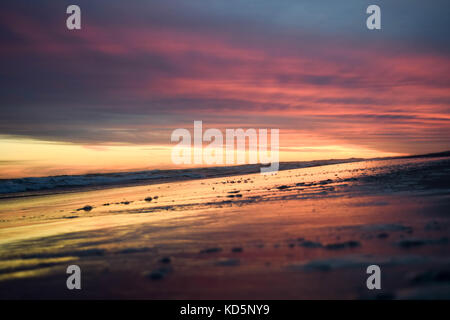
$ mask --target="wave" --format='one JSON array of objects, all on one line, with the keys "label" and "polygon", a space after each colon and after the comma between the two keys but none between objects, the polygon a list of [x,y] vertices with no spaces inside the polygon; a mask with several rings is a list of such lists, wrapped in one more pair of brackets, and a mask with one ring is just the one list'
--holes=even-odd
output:
[{"label": "wave", "polygon": [[[90,186],[102,186],[133,183],[144,181],[160,180],[174,178],[174,174],[164,174],[160,173],[160,170],[152,170],[150,171],[130,172],[97,174],[75,175],[67,175],[43,177],[34,177],[0,180],[0,194],[21,193],[25,192],[46,190],[64,188],[76,188]],[[200,175],[189,173],[179,173],[179,178],[201,178]]]},{"label": "wave", "polygon": [[[256,173],[260,172],[261,164],[250,164],[248,165],[227,166],[185,169],[159,170],[152,170],[132,172],[104,173],[77,175],[66,175],[42,177],[32,177],[9,179],[0,179],[0,198],[23,195],[31,195],[37,192],[41,193],[46,190],[52,191],[59,190],[63,191],[67,190],[93,187],[97,188],[104,187],[122,185],[151,184],[162,182],[219,177]],[[440,153],[407,157],[395,157],[371,159],[354,158],[289,162],[281,162],[279,165],[279,170],[286,170],[317,166],[372,160],[402,159],[402,158],[450,156],[450,152]]]}]

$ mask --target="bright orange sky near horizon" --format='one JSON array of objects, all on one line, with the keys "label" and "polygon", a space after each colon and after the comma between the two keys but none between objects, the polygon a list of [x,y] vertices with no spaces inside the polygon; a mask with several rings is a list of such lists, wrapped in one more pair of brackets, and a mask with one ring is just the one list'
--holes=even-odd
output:
[{"label": "bright orange sky near horizon", "polygon": [[367,2],[354,0],[344,1],[247,1],[237,0],[204,2],[196,0],[112,1],[102,4],[81,0],[79,4],[83,12],[82,29],[70,31],[65,27],[66,9],[58,3],[47,0],[31,5],[28,1],[20,0],[6,5],[0,13],[2,31],[1,38],[0,178],[175,168],[171,160],[171,132],[179,127],[192,131],[194,120],[202,120],[205,129],[270,128],[280,129],[280,161],[298,161],[358,157],[366,158],[430,153],[450,150],[450,84],[449,3],[439,0],[432,5],[421,1],[380,1],[383,29],[370,32],[365,26]]},{"label": "bright orange sky near horizon", "polygon": [[[0,139],[0,149],[7,151],[2,156],[2,170],[0,174],[0,179],[6,178],[52,176],[57,175],[116,172],[123,171],[134,171],[156,169],[168,169],[202,167],[209,166],[205,164],[197,165],[175,165],[171,163],[171,154],[173,145],[163,145],[159,146],[151,145],[103,146],[94,146],[48,142],[24,139],[20,140],[8,139]],[[318,147],[290,148],[280,148],[280,161],[301,161],[333,159],[342,159],[354,157],[371,158],[376,157],[399,156],[403,154],[375,151],[354,146],[336,145],[322,145]],[[22,156],[27,161],[17,161],[18,154]],[[208,143],[203,143],[205,148]]]}]

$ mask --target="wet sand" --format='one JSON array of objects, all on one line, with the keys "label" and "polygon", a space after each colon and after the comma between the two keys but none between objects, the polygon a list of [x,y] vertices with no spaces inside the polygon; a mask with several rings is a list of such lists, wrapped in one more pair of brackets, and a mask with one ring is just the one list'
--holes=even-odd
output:
[{"label": "wet sand", "polygon": [[[450,158],[420,158],[355,162],[281,171],[272,176],[254,174],[77,192],[0,200],[0,298],[61,298],[65,299],[96,298],[203,299],[385,299],[450,298]],[[82,272],[82,289],[69,291],[66,287],[66,267],[71,264],[80,265]],[[366,286],[366,267],[372,264],[380,265],[382,274],[382,290],[368,290]]]}]

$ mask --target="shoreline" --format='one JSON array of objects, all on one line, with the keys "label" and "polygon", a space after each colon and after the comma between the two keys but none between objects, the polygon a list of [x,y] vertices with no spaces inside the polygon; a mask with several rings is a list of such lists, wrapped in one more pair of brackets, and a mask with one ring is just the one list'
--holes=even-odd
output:
[{"label": "shoreline", "polygon": [[[64,178],[70,179],[91,178],[103,177],[107,178],[114,177],[123,177],[130,176],[127,181],[119,182],[94,182],[90,184],[86,181],[84,185],[53,185],[42,186],[43,189],[12,192],[0,192],[0,200],[57,194],[69,193],[125,187],[159,184],[180,181],[215,178],[240,175],[245,174],[251,174],[259,172],[260,164],[212,167],[207,167],[180,169],[138,171],[106,173],[99,173],[80,175],[71,175],[6,179],[0,179],[0,191],[3,184],[12,183],[20,183],[27,180],[37,181],[47,179],[56,179],[61,178],[62,182]],[[377,161],[401,159],[429,158],[450,157],[450,151],[436,153],[396,157],[371,158],[367,159],[359,158],[337,159],[302,161],[280,162],[278,171],[297,169],[337,164],[340,163],[349,163],[365,161]],[[137,178],[138,175],[147,175],[147,177]],[[155,177],[150,176],[155,173]]]}]

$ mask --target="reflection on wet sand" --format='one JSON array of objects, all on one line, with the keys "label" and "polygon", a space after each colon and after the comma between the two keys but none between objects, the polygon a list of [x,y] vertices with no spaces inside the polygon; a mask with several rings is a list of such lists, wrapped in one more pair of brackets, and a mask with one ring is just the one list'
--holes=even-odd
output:
[{"label": "reflection on wet sand", "polygon": [[[81,192],[8,199],[0,201],[0,296],[12,298],[29,297],[75,297],[65,286],[65,268],[70,264],[79,264],[83,273],[83,289],[75,296],[86,298],[258,298],[284,299],[307,298],[399,298],[450,297],[449,222],[450,158],[433,158],[429,159],[404,159],[347,163],[281,171],[273,176],[253,174]],[[383,289],[376,292],[367,290],[365,268],[371,264],[379,264],[383,273]]]}]

